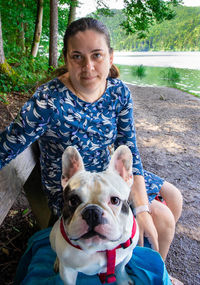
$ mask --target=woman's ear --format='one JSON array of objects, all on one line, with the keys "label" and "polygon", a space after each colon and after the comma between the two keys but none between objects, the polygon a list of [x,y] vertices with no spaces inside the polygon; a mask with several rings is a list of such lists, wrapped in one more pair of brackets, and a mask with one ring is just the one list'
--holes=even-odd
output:
[{"label": "woman's ear", "polygon": [[114,58],[114,54],[112,50],[110,53],[110,68],[112,66]]}]

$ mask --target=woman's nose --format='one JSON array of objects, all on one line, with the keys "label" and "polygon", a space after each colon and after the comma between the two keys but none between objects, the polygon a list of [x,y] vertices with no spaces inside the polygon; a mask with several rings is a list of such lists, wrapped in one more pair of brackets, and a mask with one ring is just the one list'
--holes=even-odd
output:
[{"label": "woman's nose", "polygon": [[91,58],[85,58],[83,64],[82,68],[83,68],[84,71],[89,70],[93,70],[94,68],[94,63]]}]

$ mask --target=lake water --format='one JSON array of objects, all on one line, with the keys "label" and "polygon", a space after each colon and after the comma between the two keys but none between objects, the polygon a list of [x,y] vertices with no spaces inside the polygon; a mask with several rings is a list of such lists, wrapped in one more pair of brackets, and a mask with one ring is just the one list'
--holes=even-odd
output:
[{"label": "lake water", "polygon": [[200,70],[200,52],[115,52],[114,55],[114,63],[122,65],[141,65],[141,64],[146,66],[169,67],[179,68],[190,69],[195,69]]},{"label": "lake water", "polygon": [[[139,85],[160,86],[172,86],[196,95],[200,97],[200,52],[133,52],[115,52],[114,57],[114,62],[120,69],[120,78],[126,82]],[[164,74],[170,67],[175,68],[181,79],[177,82],[172,82],[166,81]],[[139,78],[135,73],[135,66],[138,66],[142,64],[145,68],[145,76]]]}]

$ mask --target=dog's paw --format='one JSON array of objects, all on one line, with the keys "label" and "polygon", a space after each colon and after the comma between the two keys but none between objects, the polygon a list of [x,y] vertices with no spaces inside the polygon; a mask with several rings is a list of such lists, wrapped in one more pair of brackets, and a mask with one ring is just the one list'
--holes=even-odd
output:
[{"label": "dog's paw", "polygon": [[59,272],[59,260],[57,256],[54,264],[54,272],[57,273]]}]

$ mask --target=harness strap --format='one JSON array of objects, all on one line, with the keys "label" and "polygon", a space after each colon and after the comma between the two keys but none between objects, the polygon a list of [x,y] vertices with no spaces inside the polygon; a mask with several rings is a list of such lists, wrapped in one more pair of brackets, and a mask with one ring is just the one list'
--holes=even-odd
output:
[{"label": "harness strap", "polygon": [[68,237],[65,231],[63,222],[63,218],[61,218],[60,223],[60,230],[63,237],[70,245],[78,249],[82,250],[80,246],[76,245],[73,244]]},{"label": "harness strap", "polygon": [[100,273],[99,276],[100,280],[102,284],[107,283],[112,283],[116,281],[115,270],[116,253],[116,249],[112,249],[114,250],[108,250],[106,251],[107,259],[107,272],[105,273]]},{"label": "harness strap", "polygon": [[122,248],[124,249],[128,247],[132,244],[132,240],[135,235],[136,231],[136,222],[134,217],[133,216],[133,221],[132,232],[131,236],[126,242],[121,244],[112,250],[108,250],[106,251],[107,257],[107,272],[105,273],[100,273],[99,276],[101,283],[111,283],[116,282],[115,270],[116,256],[116,249]]}]

